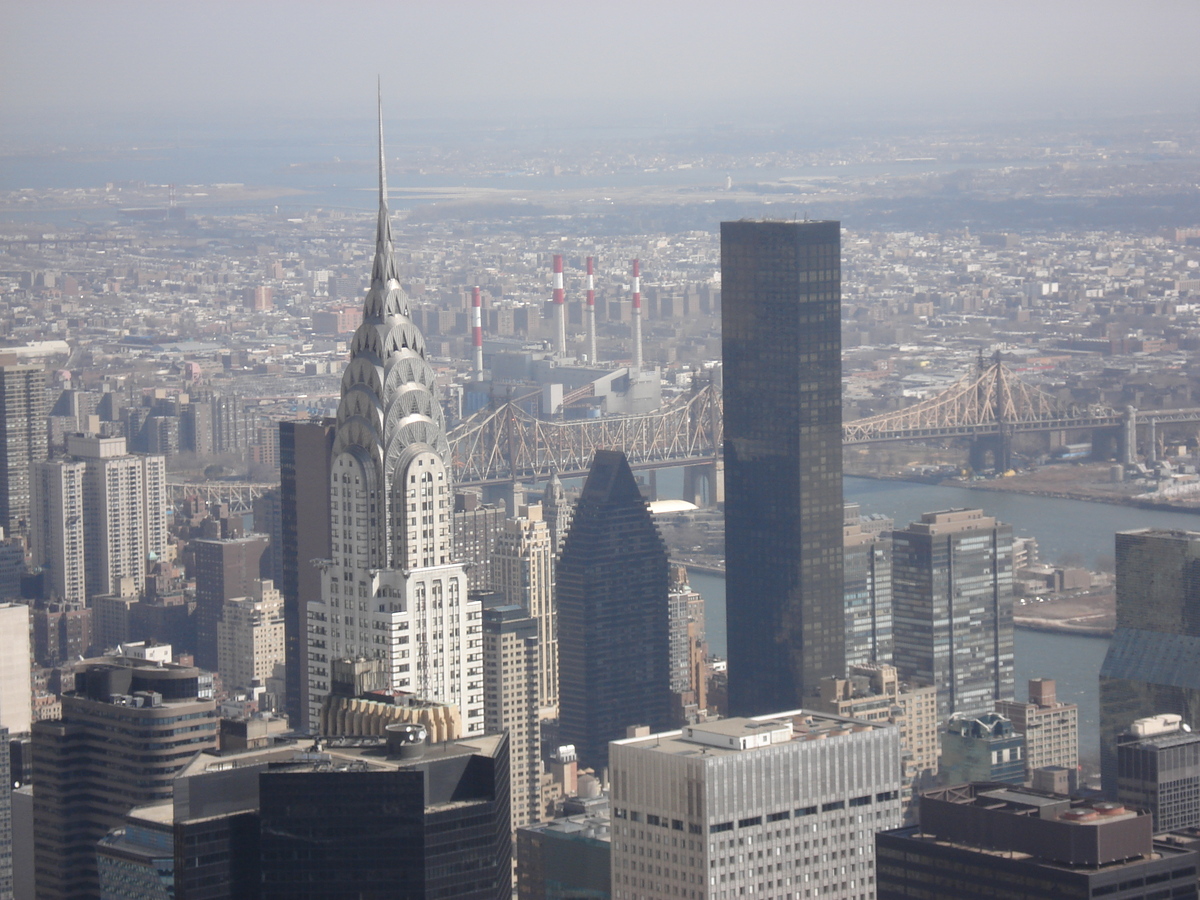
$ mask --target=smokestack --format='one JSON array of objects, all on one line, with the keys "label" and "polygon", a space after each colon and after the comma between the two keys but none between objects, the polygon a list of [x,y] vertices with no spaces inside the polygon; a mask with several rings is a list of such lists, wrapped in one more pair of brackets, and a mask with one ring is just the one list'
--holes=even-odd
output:
[{"label": "smokestack", "polygon": [[554,288],[553,299],[555,306],[558,352],[560,357],[566,357],[565,301],[562,256],[557,253],[554,257]]},{"label": "smokestack", "polygon": [[472,320],[475,378],[482,383],[484,376],[483,345],[481,314],[481,299],[480,290],[477,285],[473,288],[472,303]]},{"label": "smokestack", "polygon": [[635,371],[640,371],[643,365],[642,344],[642,339],[640,275],[640,260],[635,258],[632,262],[633,266],[632,289],[633,317],[633,340],[634,344],[633,357],[633,367]]},{"label": "smokestack", "polygon": [[594,269],[594,257],[586,257],[587,279],[586,290],[589,333],[589,361],[592,366],[597,365],[598,359],[596,346],[597,342],[595,308]]}]

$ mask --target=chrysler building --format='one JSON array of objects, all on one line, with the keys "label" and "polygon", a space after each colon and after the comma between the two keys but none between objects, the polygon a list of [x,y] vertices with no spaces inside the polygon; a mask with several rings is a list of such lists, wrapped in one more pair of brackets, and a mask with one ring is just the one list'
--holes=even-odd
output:
[{"label": "chrysler building", "polygon": [[381,107],[379,117],[379,205],[374,263],[361,321],[351,341],[349,362],[343,374],[330,471],[331,559],[318,561],[323,570],[321,599],[308,604],[309,716],[316,723],[337,666],[372,672],[374,688],[406,692],[459,707],[464,735],[484,733],[481,603],[468,600],[467,577],[453,553],[453,496],[446,431],[433,371],[427,360],[423,335],[411,319],[409,301],[399,282],[389,221]]}]

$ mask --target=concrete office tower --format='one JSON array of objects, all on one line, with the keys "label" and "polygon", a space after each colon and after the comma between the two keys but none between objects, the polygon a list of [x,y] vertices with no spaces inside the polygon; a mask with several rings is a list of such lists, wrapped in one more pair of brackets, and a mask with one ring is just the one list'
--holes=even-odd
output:
[{"label": "concrete office tower", "polygon": [[263,562],[268,540],[265,535],[254,534],[238,538],[220,539],[196,539],[191,542],[195,563],[196,593],[195,625],[196,635],[196,665],[209,671],[218,671],[218,625],[225,601],[253,594],[255,582],[264,577]]},{"label": "concrete office tower", "polygon": [[37,366],[0,366],[0,524],[7,534],[24,534],[28,532],[31,503],[31,481],[33,465],[48,458],[46,418],[48,414],[45,392],[45,373]]},{"label": "concrete office tower", "polygon": [[1016,732],[1011,721],[995,713],[987,713],[976,717],[959,714],[952,716],[941,736],[941,756],[939,776],[942,783],[950,785],[983,782],[1021,784],[1025,781],[1024,736]]},{"label": "concrete office tower", "polygon": [[331,469],[333,439],[336,430],[334,420],[280,422],[281,502],[281,545],[279,553],[282,579],[278,586],[283,596],[286,639],[286,711],[291,725],[303,734],[309,731],[307,692],[308,684],[307,612],[309,603],[321,599],[321,572],[312,561],[331,557],[331,510],[327,474]]},{"label": "concrete office tower", "polygon": [[845,592],[846,667],[891,663],[893,654],[892,576],[892,540],[889,528],[881,533],[865,530],[858,514],[858,504],[848,504],[846,508],[846,518],[843,528],[843,548]]},{"label": "concrete office tower", "polygon": [[125,658],[92,660],[77,673],[75,691],[62,694],[62,720],[36,722],[33,729],[34,782],[38,793],[35,808],[35,864],[38,900],[92,900],[99,895],[95,843],[123,822],[131,808],[171,799],[173,777],[196,752],[216,746],[217,716],[210,685],[204,686],[199,669]]},{"label": "concrete office tower", "polygon": [[814,706],[820,711],[850,718],[896,725],[899,730],[901,747],[903,754],[901,773],[904,799],[908,802],[913,798],[913,790],[932,780],[937,773],[939,749],[938,735],[937,692],[933,685],[915,685],[901,682],[896,667],[889,665],[850,666],[849,677],[844,679],[829,677],[821,681],[821,697]]},{"label": "concrete office tower", "polygon": [[623,453],[597,450],[564,544],[557,571],[560,743],[575,745],[581,765],[599,770],[608,762],[608,742],[623,736],[630,725],[648,725],[656,732],[672,725],[669,650],[668,557],[666,548]]},{"label": "concrete office tower", "polygon": [[808,896],[844,900],[873,897],[874,863],[871,840],[876,829],[897,827],[901,822],[899,738],[897,728],[796,710],[751,718],[733,718],[690,726],[668,733],[615,741],[611,746],[612,882],[614,900],[674,900],[685,887],[691,900],[730,900],[742,896],[776,900]]},{"label": "concrete office tower", "polygon": [[30,616],[30,608],[24,604],[12,603],[0,603],[0,728],[6,728],[11,735],[24,734],[30,730],[32,715]]},{"label": "concrete office tower", "polygon": [[1200,826],[1200,734],[1192,733],[1177,715],[1168,714],[1140,719],[1132,723],[1129,731],[1118,738],[1116,749],[1118,801],[1129,806],[1148,809],[1153,817],[1155,833],[1177,831]]},{"label": "concrete office tower", "polygon": [[958,509],[923,514],[921,521],[893,533],[893,567],[894,663],[904,679],[933,684],[938,690],[939,715],[944,719],[955,713],[979,716],[992,711],[997,700],[1011,699],[1014,694],[1012,527],[984,514],[981,510]]},{"label": "concrete office tower", "polygon": [[292,766],[276,765],[259,775],[261,900],[356,900],[363,897],[407,896],[417,898],[468,897],[483,900],[509,900],[512,895],[512,840],[509,819],[509,756],[506,736],[479,737],[435,746],[406,743],[404,727],[390,737],[391,747],[329,747],[326,760],[305,759]]},{"label": "concrete office tower", "polygon": [[818,695],[820,678],[845,674],[840,323],[840,227],[838,222],[736,222],[721,223],[727,617],[730,712],[740,716],[796,707]]},{"label": "concrete office tower", "polygon": [[255,580],[250,596],[230,599],[223,604],[221,617],[217,624],[218,644],[218,668],[226,689],[266,686],[268,678],[277,677],[285,664],[285,627],[282,596],[271,580]]},{"label": "concrete office tower", "polygon": [[165,456],[127,454],[125,438],[75,434],[67,436],[67,457],[35,464],[33,474],[32,554],[35,563],[48,571],[48,590],[54,598],[77,603],[96,595],[131,595],[143,591],[150,561],[160,558],[166,550],[168,508]]},{"label": "concrete office tower", "polygon": [[1052,679],[1039,678],[1028,681],[1028,702],[1018,702],[1014,700],[998,701],[995,706],[996,712],[1012,721],[1015,730],[1025,736],[1026,781],[1032,779],[1035,770],[1051,767],[1061,767],[1074,771],[1079,765],[1078,710],[1077,705],[1060,702],[1056,695],[1056,682]]},{"label": "concrete office tower", "polygon": [[1165,713],[1179,715],[1185,723],[1200,723],[1200,533],[1143,529],[1115,535],[1117,626],[1100,672],[1100,741],[1102,786],[1107,796],[1116,798],[1116,741],[1137,719]]},{"label": "concrete office tower", "polygon": [[383,671],[383,688],[415,693],[425,699],[459,706],[467,736],[483,733],[481,603],[468,597],[467,576],[453,549],[454,495],[448,441],[434,371],[425,358],[425,340],[410,316],[409,300],[400,285],[389,220],[380,111],[379,164],[379,204],[374,262],[361,322],[350,343],[350,360],[342,376],[330,480],[332,556],[323,562],[322,598],[309,604],[309,718],[313,722],[330,687],[333,660],[374,661]]},{"label": "concrete office tower", "polygon": [[538,695],[540,664],[538,624],[521,606],[509,605],[483,610],[483,631],[485,702],[485,731],[489,734],[507,733],[509,738],[512,823],[513,830],[541,820],[540,787],[540,726]]},{"label": "concrete office tower", "polygon": [[1075,801],[1066,796],[992,784],[947,787],[921,796],[919,825],[875,834],[877,900],[905,900],[916,896],[932,900],[981,900],[998,897],[1195,897],[1197,853],[1178,845],[1154,841],[1151,817],[1142,810],[1126,809],[1117,804]]},{"label": "concrete office tower", "polygon": [[504,503],[484,504],[480,489],[458,490],[455,495],[453,519],[454,547],[454,558],[462,563],[467,572],[469,589],[473,591],[489,591],[492,586],[492,559],[497,537],[509,515]]},{"label": "concrete office tower", "polygon": [[537,702],[549,718],[556,718],[558,698],[557,632],[552,569],[553,554],[549,529],[543,517],[540,503],[518,508],[518,515],[507,520],[497,537],[492,557],[493,589],[503,594],[506,603],[523,607],[526,614],[537,623],[539,655]]},{"label": "concrete office tower", "polygon": [[574,505],[566,496],[564,487],[556,471],[551,476],[543,494],[543,519],[547,522],[552,542],[552,559],[557,560],[570,525],[574,510]]}]

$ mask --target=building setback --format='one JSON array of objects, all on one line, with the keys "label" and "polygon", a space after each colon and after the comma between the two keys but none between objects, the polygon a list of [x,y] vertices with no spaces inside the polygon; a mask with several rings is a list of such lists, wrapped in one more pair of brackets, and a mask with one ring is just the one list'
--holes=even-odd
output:
[{"label": "building setback", "polygon": [[838,222],[739,221],[721,223],[722,318],[727,614],[730,712],[742,716],[795,707],[818,694],[821,677],[845,675],[845,628],[842,535],[841,325],[840,318],[840,226]]},{"label": "building setback", "polygon": [[581,764],[599,770],[608,762],[608,742],[624,736],[629,725],[646,725],[656,732],[673,724],[669,661],[668,555],[665,546],[623,453],[601,450],[596,452],[564,544],[557,571],[559,664],[560,740],[576,747]]},{"label": "building setback", "polygon": [[977,510],[957,509],[928,513],[904,529],[893,532],[893,603],[895,646],[893,660],[903,678],[933,685],[938,689],[939,715],[944,719],[955,713],[978,715],[992,712],[996,701],[1012,699],[1014,690],[1012,528]]},{"label": "building setback", "polygon": [[873,896],[873,834],[876,829],[896,827],[901,821],[899,736],[896,727],[797,710],[758,717],[727,719],[685,727],[680,731],[616,741],[610,748],[612,823],[612,887],[614,900],[731,900],[743,896],[769,900],[787,900],[805,896],[851,900]]}]

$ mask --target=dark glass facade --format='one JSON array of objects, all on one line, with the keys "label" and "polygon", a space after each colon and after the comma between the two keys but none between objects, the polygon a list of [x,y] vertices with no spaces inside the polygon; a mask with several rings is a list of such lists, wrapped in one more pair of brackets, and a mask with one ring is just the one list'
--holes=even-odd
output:
[{"label": "dark glass facade", "polygon": [[845,627],[843,570],[840,291],[840,223],[738,221],[721,224],[727,618],[729,665],[729,713],[746,717],[798,707],[818,693],[822,676],[845,676]]},{"label": "dark glass facade", "polygon": [[1117,797],[1116,739],[1137,719],[1162,714],[1179,714],[1187,724],[1200,724],[1200,533],[1144,529],[1116,534],[1116,598],[1117,626],[1100,673],[1100,740],[1102,784],[1107,796]]},{"label": "dark glass facade", "polygon": [[654,732],[671,728],[673,723],[670,677],[668,553],[623,453],[615,451],[597,451],[565,541],[557,570],[560,713],[560,742],[576,746],[581,764],[599,770],[608,763],[608,741],[625,738],[628,725],[649,725]]}]

